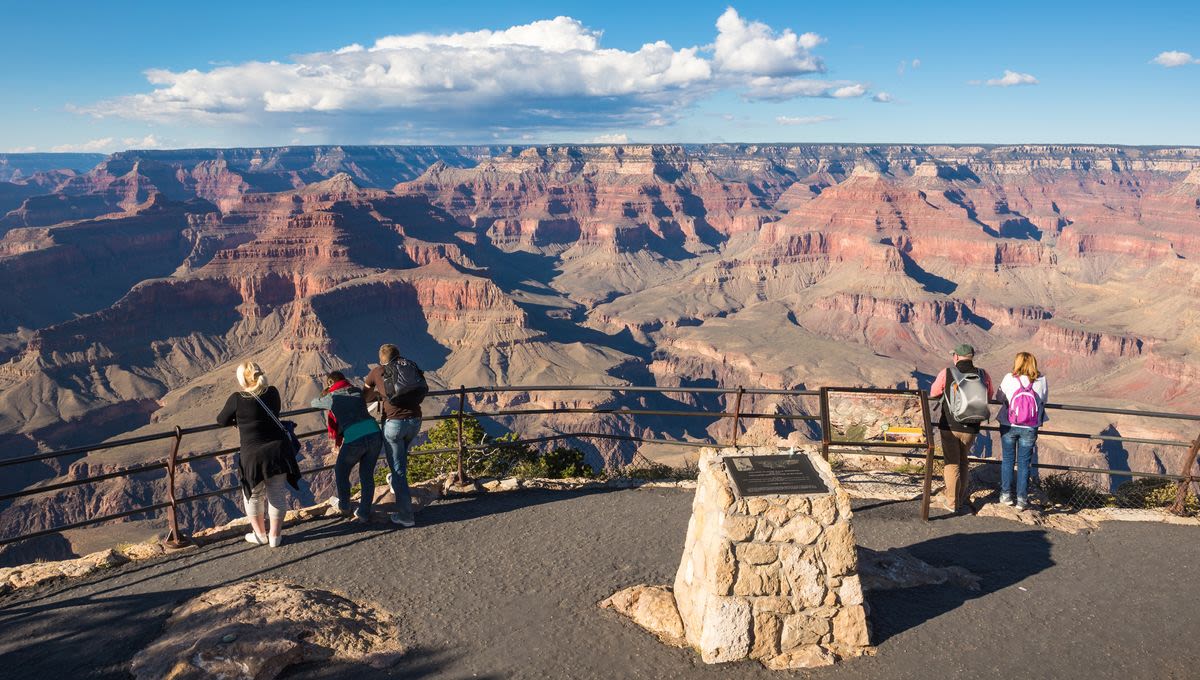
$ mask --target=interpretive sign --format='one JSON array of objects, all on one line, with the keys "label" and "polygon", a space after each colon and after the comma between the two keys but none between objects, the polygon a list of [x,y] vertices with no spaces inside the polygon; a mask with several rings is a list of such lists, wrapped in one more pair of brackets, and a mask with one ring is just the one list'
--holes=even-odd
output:
[{"label": "interpretive sign", "polygon": [[750,496],[774,495],[825,494],[831,491],[806,454],[792,455],[727,456],[723,459],[736,496],[740,498]]},{"label": "interpretive sign", "polygon": [[845,454],[857,454],[878,448],[925,448],[925,465],[921,512],[922,520],[928,520],[932,486],[934,447],[928,395],[923,391],[868,388],[824,387],[820,389],[822,437],[822,453],[827,461],[835,446],[848,447],[836,451]]},{"label": "interpretive sign", "polygon": [[924,401],[920,392],[913,390],[890,390],[855,388],[823,388],[821,395],[823,402],[822,412],[824,439],[827,443],[837,445],[898,447],[923,447],[927,444],[928,418]]}]

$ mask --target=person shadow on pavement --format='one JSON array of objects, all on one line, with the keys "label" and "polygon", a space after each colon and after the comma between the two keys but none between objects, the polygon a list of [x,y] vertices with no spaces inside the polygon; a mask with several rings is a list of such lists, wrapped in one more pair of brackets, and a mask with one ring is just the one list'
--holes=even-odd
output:
[{"label": "person shadow on pavement", "polygon": [[954,534],[930,539],[902,548],[912,555],[936,567],[958,566],[966,569],[980,578],[979,590],[972,590],[950,583],[889,590],[876,590],[865,593],[872,631],[872,642],[877,645],[894,636],[923,624],[972,600],[1018,584],[1024,580],[1054,565],[1051,555],[1051,545],[1044,530],[1032,531],[1003,531]]}]

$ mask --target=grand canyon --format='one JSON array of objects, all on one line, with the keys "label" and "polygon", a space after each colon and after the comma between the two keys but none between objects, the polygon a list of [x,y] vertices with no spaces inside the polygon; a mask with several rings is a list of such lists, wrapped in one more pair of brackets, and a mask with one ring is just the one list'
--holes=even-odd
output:
[{"label": "grand canyon", "polygon": [[[927,386],[960,341],[977,346],[982,366],[1001,374],[1019,349],[1035,352],[1051,382],[1052,401],[1192,412],[1200,390],[1196,299],[1200,286],[1200,148],[1083,146],[743,145],[739,144],[495,147],[298,147],[122,152],[107,156],[0,155],[0,456],[7,457],[212,421],[234,384],[236,362],[258,360],[292,407],[307,405],[327,369],[364,376],[380,342],[396,342],[425,368],[434,386],[484,385],[613,384],[811,388],[824,385]],[[145,475],[33,496],[0,506],[0,536],[11,536],[161,499],[161,478]],[[725,437],[729,422],[561,416],[490,423],[530,435],[586,429],[680,439]],[[111,470],[164,455],[162,443],[6,469],[3,491]],[[1179,451],[1084,440],[1045,442],[1042,459],[1102,466],[1123,455],[1132,469],[1177,471]],[[1135,437],[1193,438],[1167,422],[1098,414],[1055,414],[1054,427]],[[603,393],[539,393],[478,398],[474,407],[669,404],[668,400]],[[184,470],[180,486],[189,493],[216,488],[233,480],[232,461],[222,458]],[[214,498],[183,509],[189,526],[219,522],[239,513],[232,498]],[[813,436],[804,426],[760,420],[745,435],[762,441]],[[630,459],[633,445],[582,443],[595,465]],[[803,400],[762,397],[751,404],[758,411],[789,413],[815,408]],[[188,438],[194,452],[234,444],[232,431]],[[722,407],[723,401],[679,396],[690,406]]]}]

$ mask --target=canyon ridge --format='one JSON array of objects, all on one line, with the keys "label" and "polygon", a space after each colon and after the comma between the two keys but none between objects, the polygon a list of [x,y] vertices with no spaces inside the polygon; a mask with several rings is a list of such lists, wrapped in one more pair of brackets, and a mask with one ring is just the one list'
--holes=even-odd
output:
[{"label": "canyon ridge", "polygon": [[[1051,380],[1052,401],[1191,412],[1200,394],[1200,148],[1063,145],[982,146],[714,144],[502,147],[299,147],[122,152],[111,155],[0,154],[0,458],[210,422],[235,386],[233,365],[248,358],[259,362],[292,408],[308,404],[324,371],[338,368],[361,379],[382,342],[394,342],[424,367],[435,386],[586,383],[793,388],[844,385],[927,387],[955,344],[970,342],[993,375],[1009,370],[1014,352],[1033,351]],[[161,500],[161,478],[143,474],[0,504],[0,536],[10,536]],[[726,436],[729,422],[562,415],[492,423],[529,435],[580,430],[693,440]],[[0,492],[107,471],[164,455],[163,443],[8,468]],[[1178,451],[1084,440],[1045,442],[1041,460],[1107,467],[1117,458],[1134,470],[1176,472]],[[1174,424],[1099,414],[1055,415],[1054,427],[1146,438],[1192,439]],[[476,400],[483,406],[680,405],[664,397],[547,392]],[[222,458],[191,466],[180,480],[186,494],[232,483],[232,461]],[[188,526],[219,523],[240,514],[232,500],[216,497],[183,509]],[[582,444],[595,465],[628,461],[635,451],[630,444]],[[764,419],[743,436],[760,442],[813,432]],[[763,412],[812,411],[813,403],[763,396],[749,405]],[[193,452],[232,445],[234,432],[188,437]],[[723,400],[681,397],[689,404],[723,409]]]}]

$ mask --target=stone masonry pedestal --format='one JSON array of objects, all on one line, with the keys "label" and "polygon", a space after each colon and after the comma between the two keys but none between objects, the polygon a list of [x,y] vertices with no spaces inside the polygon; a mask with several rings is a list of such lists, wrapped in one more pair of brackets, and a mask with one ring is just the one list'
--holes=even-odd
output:
[{"label": "stone masonry pedestal", "polygon": [[659,610],[669,607],[666,588],[638,586],[618,593],[601,605],[624,611],[623,604],[642,602],[638,612],[622,611],[667,641],[681,641],[698,650],[706,664],[754,658],[770,669],[791,669],[828,665],[841,658],[871,653],[861,586],[856,569],[856,555],[849,498],[822,457],[812,452],[796,452],[809,457],[831,491],[827,494],[754,496],[737,500],[721,459],[728,455],[785,455],[789,452],[771,448],[703,449],[691,520],[673,591],[676,612],[659,611],[646,617],[648,603],[658,603]]}]

